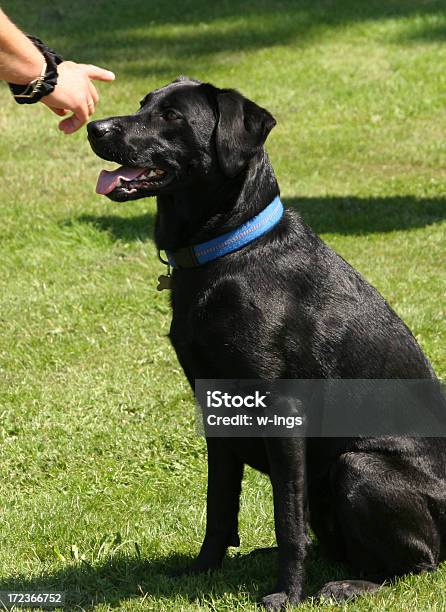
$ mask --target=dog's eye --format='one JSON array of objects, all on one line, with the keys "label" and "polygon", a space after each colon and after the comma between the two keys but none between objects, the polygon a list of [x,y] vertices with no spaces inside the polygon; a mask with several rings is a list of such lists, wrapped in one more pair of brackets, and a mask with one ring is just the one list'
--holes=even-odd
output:
[{"label": "dog's eye", "polygon": [[163,117],[168,121],[173,121],[180,118],[180,115],[175,111],[171,109],[169,109],[165,111]]}]

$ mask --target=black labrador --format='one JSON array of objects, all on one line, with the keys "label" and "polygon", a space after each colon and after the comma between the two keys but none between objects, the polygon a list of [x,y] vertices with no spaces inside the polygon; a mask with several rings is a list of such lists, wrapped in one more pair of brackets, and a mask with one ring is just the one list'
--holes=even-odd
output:
[{"label": "black labrador", "polygon": [[[324,243],[293,210],[286,210],[280,222],[270,231],[243,248],[204,265],[174,269],[171,281],[172,324],[169,336],[192,388],[196,379],[435,379],[434,371],[409,330],[381,296],[364,278]],[[207,526],[203,544],[190,572],[205,572],[219,567],[228,546],[239,546],[238,523],[239,499],[244,463],[270,475],[273,489],[275,524],[279,555],[279,575],[275,592],[262,599],[267,608],[278,609],[303,599],[304,563],[308,547],[307,517],[321,545],[356,570],[360,579],[328,583],[320,593],[341,600],[375,588],[383,581],[407,573],[434,570],[442,558],[446,527],[446,444],[443,438],[373,437],[369,438],[330,438],[278,437],[245,439],[207,438],[208,463]],[[263,145],[276,120],[271,114],[236,91],[182,77],[146,95],[136,113],[92,122],[87,126],[90,143],[97,156],[124,165],[115,172],[102,172],[96,190],[118,202],[157,195],[156,244],[159,250],[177,251],[226,233],[258,214],[279,194],[278,183]]]}]

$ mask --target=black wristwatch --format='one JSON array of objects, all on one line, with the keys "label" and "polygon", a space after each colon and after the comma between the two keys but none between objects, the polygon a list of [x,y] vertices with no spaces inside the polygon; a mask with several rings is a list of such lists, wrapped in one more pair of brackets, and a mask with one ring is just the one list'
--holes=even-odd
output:
[{"label": "black wristwatch", "polygon": [[32,104],[40,101],[42,97],[52,93],[57,83],[57,67],[63,60],[62,56],[46,46],[39,38],[29,35],[28,37],[42,54],[43,58],[43,63],[41,75],[26,85],[22,85],[9,83],[9,87],[17,103],[22,104]]}]

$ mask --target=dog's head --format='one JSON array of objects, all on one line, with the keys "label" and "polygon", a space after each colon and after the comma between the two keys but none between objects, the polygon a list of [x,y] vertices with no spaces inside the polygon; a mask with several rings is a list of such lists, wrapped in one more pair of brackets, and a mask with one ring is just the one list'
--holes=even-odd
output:
[{"label": "dog's head", "polygon": [[90,144],[96,154],[104,159],[123,165],[113,172],[101,171],[96,191],[114,200],[123,201],[179,191],[218,173],[228,177],[235,177],[245,168],[249,161],[262,147],[275,122],[271,114],[234,90],[222,89],[184,77],[180,77],[171,83],[146,95],[136,113],[90,122],[87,127]]}]

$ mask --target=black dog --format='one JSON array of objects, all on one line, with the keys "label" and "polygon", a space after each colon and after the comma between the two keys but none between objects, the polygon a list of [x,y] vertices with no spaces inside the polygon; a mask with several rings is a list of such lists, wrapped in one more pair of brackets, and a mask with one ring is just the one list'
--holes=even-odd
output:
[{"label": "black dog", "polygon": [[[376,290],[316,236],[294,211],[287,210],[275,228],[243,248],[204,265],[188,267],[186,248],[224,234],[257,215],[279,194],[278,184],[263,145],[275,122],[271,114],[236,92],[180,77],[176,81],[145,96],[137,113],[93,122],[87,126],[92,149],[101,157],[126,166],[112,173],[102,173],[96,190],[117,202],[157,195],[156,243],[159,249],[177,253],[186,266],[173,270],[171,340],[191,386],[196,379],[432,379],[436,376],[411,333]],[[262,599],[265,606],[276,609],[303,598],[304,564],[307,548],[307,508],[311,526],[323,546],[372,581],[329,582],[321,593],[341,599],[375,588],[385,579],[411,572],[432,571],[443,557],[442,548],[446,524],[446,445],[441,438],[392,437],[368,438],[208,438],[207,528],[204,543],[191,571],[202,572],[219,567],[228,546],[239,546],[237,516],[244,463],[270,475],[273,489],[276,534],[279,552],[279,577],[275,592]]]}]

